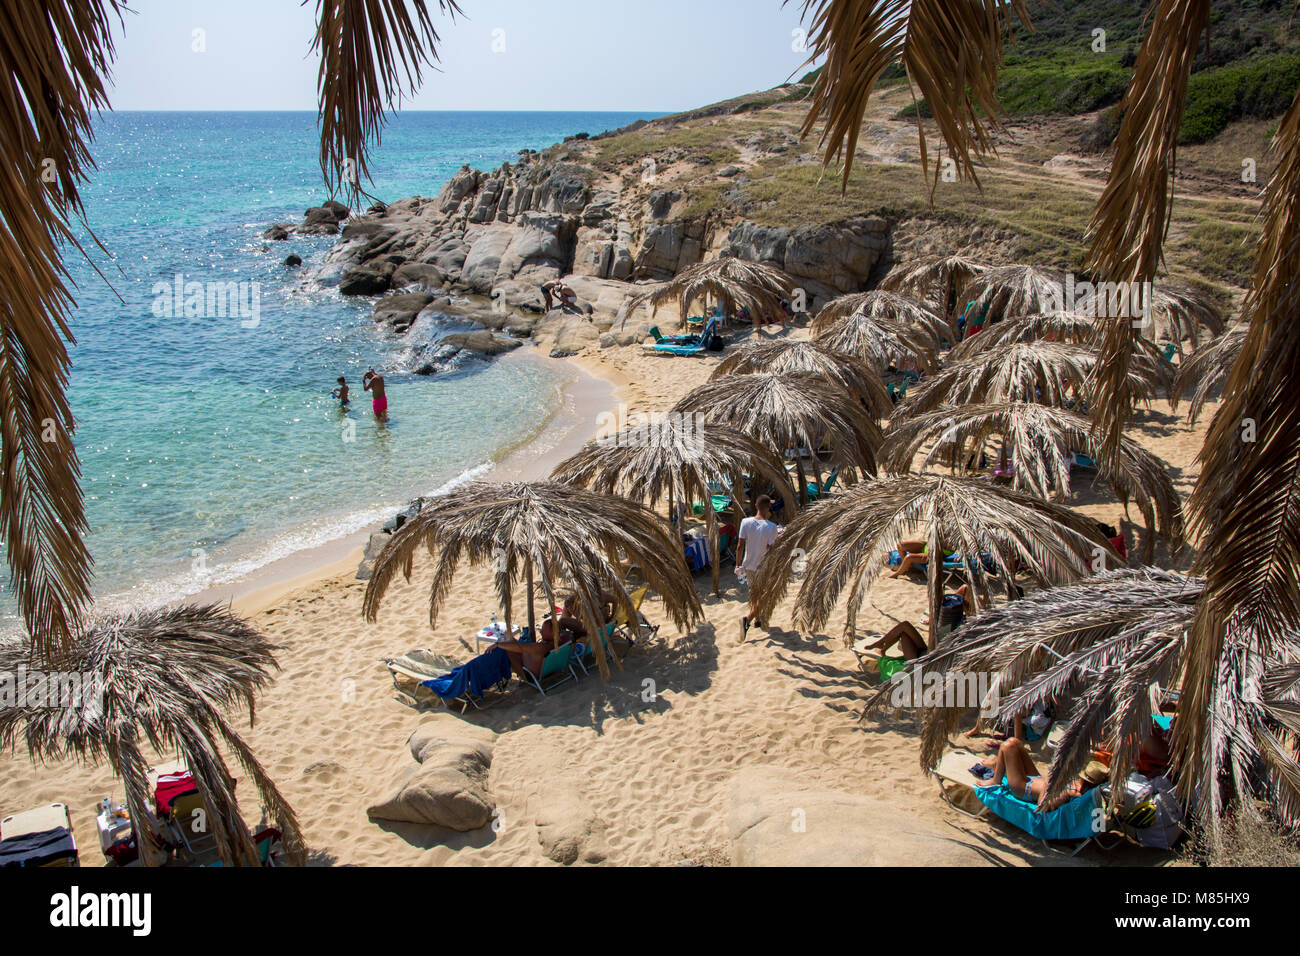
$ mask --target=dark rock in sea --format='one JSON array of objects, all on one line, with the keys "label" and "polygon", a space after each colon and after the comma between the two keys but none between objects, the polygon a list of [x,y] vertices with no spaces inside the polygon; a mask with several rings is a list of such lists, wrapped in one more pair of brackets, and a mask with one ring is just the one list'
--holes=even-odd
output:
[{"label": "dark rock in sea", "polygon": [[453,333],[445,336],[439,341],[443,344],[454,346],[461,349],[488,355],[496,355],[519,347],[522,343],[517,339],[497,335],[489,331],[485,330],[461,333]]},{"label": "dark rock in sea", "polygon": [[288,239],[290,234],[289,229],[291,228],[290,224],[284,224],[278,223],[274,224],[264,231],[263,238],[274,241],[284,241]]},{"label": "dark rock in sea", "polygon": [[390,284],[392,288],[401,289],[413,286],[421,287],[427,290],[441,290],[445,277],[442,271],[432,264],[424,263],[406,263],[395,269],[392,275]]},{"label": "dark rock in sea", "polygon": [[290,254],[284,261],[285,266],[296,267],[302,265],[303,260],[296,254]]},{"label": "dark rock in sea", "polygon": [[339,230],[338,223],[338,218],[334,210],[325,206],[311,208],[307,210],[303,224],[296,229],[301,235],[320,235],[337,234]]},{"label": "dark rock in sea", "polygon": [[426,293],[418,292],[387,296],[375,304],[373,312],[374,321],[386,324],[396,332],[400,334],[408,330],[421,310],[432,301],[432,296]]},{"label": "dark rock in sea", "polygon": [[368,208],[367,213],[371,215],[382,214],[387,211],[387,204],[380,202],[376,202]]},{"label": "dark rock in sea", "polygon": [[343,204],[333,200],[328,200],[319,207],[330,211],[338,222],[347,219],[350,214],[349,208]]},{"label": "dark rock in sea", "polygon": [[341,295],[376,295],[386,291],[390,285],[390,280],[395,267],[390,263],[379,263],[360,265],[348,270],[339,282],[339,290]]}]

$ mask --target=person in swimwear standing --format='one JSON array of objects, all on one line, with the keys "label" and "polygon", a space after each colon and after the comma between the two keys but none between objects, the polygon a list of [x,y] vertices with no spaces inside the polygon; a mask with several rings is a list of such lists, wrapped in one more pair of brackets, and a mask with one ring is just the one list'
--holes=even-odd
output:
[{"label": "person in swimwear standing", "polygon": [[386,418],[388,405],[386,396],[384,379],[382,375],[370,368],[363,377],[363,389],[372,393],[372,408],[376,417],[382,419]]}]

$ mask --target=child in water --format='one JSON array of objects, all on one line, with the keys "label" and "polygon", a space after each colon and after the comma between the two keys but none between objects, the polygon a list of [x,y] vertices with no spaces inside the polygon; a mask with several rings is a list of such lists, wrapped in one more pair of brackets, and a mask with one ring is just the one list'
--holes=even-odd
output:
[{"label": "child in water", "polygon": [[342,407],[348,406],[349,402],[349,389],[346,383],[345,377],[341,376],[337,379],[339,387],[331,391],[331,396],[339,399]]}]

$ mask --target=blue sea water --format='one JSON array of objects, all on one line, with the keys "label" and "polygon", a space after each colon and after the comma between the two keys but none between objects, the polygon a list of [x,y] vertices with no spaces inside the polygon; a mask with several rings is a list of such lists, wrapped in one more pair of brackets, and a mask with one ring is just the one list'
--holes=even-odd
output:
[{"label": "blue sea water", "polygon": [[[283,555],[350,533],[391,513],[392,508],[460,477],[479,473],[504,451],[533,437],[559,405],[562,382],[554,370],[528,362],[488,363],[426,378],[402,371],[405,344],[370,321],[371,299],[350,300],[282,265],[291,250],[312,267],[334,243],[334,236],[266,243],[260,233],[272,222],[300,219],[305,209],[327,199],[319,167],[316,116],[310,113],[204,113],[107,113],[97,122],[93,152],[98,168],[84,192],[88,224],[110,256],[82,237],[91,261],[70,248],[65,259],[77,288],[70,389],[95,568],[94,592],[105,607],[168,600],[235,577]],[[446,112],[397,114],[373,154],[371,194],[387,202],[410,195],[433,195],[462,164],[492,169],[525,148],[539,149],[579,132],[597,133],[654,114]],[[179,274],[191,282],[258,282],[260,310],[256,327],[238,317],[186,318],[155,314],[155,285]],[[391,420],[379,425],[371,414],[360,376],[370,366],[386,371]],[[338,375],[346,375],[353,392],[352,411],[343,414],[330,394]],[[13,604],[0,598],[0,616],[13,624]]]}]

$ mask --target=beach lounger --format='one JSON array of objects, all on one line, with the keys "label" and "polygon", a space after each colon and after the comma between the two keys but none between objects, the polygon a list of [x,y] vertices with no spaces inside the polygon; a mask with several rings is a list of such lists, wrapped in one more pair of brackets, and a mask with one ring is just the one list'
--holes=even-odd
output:
[{"label": "beach lounger", "polygon": [[717,335],[717,320],[710,318],[695,342],[662,342],[654,344],[653,349],[656,353],[676,355],[697,355],[713,349]]},{"label": "beach lounger", "polygon": [[479,710],[500,698],[508,687],[512,673],[510,659],[502,648],[494,647],[484,653],[435,677],[422,680],[420,686],[430,691],[449,708],[452,703],[460,703],[462,714],[472,705]]},{"label": "beach lounger", "polygon": [[819,499],[822,495],[830,492],[834,485],[840,469],[838,465],[831,470],[823,485],[819,485],[815,480],[807,483],[807,497],[810,502]]},{"label": "beach lounger", "polygon": [[659,630],[659,625],[652,625],[640,610],[648,591],[648,587],[642,586],[631,592],[629,596],[633,604],[634,614],[630,619],[620,607],[615,609],[615,631],[629,646],[655,639]]},{"label": "beach lounger", "polygon": [[66,804],[52,803],[47,805],[7,816],[0,820],[0,867],[79,867],[79,857]]},{"label": "beach lounger", "polygon": [[1172,365],[1174,357],[1177,351],[1177,347],[1176,344],[1171,342],[1166,345],[1162,353],[1162,357],[1165,362]]},{"label": "beach lounger", "polygon": [[544,659],[540,674],[535,674],[526,667],[522,668],[526,681],[543,695],[571,679],[577,679],[573,661],[574,653],[578,645],[571,642],[550,652]]},{"label": "beach lounger", "polygon": [[388,669],[396,690],[413,704],[432,703],[440,700],[430,688],[423,686],[423,682],[445,674],[464,663],[456,658],[431,652],[425,649],[416,649],[396,658],[385,658],[380,660]]},{"label": "beach lounger", "polygon": [[[977,778],[968,770],[981,759],[968,751],[953,751],[945,755],[933,771],[941,796],[954,809],[977,820],[992,813],[1037,839],[1051,852],[1066,852],[1073,858],[1091,842],[1106,850],[1114,847],[1123,836],[1109,830],[1105,816],[1103,788],[1095,787],[1052,811],[1040,812],[1035,805],[1011,793],[1005,782],[995,787],[976,787]],[[1051,842],[1073,841],[1075,845],[1067,852],[1051,846]],[[960,804],[969,801],[971,792],[982,808],[976,812]],[[954,801],[954,796],[963,789],[970,791],[961,802]],[[1108,833],[1115,837],[1113,842],[1102,842]]]},{"label": "beach lounger", "polygon": [[[573,661],[584,676],[591,673],[592,668],[596,667],[596,661],[594,649],[594,642],[583,641],[578,643],[573,657]],[[612,663],[617,660],[608,640],[616,633],[616,622],[611,622],[604,627],[600,638],[607,660]]]}]

